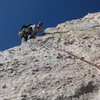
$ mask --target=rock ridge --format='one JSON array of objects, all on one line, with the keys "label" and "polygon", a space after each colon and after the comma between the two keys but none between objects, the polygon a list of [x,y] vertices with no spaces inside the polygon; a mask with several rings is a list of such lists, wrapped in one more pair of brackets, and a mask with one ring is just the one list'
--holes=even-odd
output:
[{"label": "rock ridge", "polygon": [[65,50],[69,51],[69,52],[85,59],[94,63],[98,65],[100,65],[100,12],[96,12],[98,13],[90,13],[82,18],[75,20],[69,21],[59,24],[55,27],[48,28],[44,31],[48,34],[47,35],[40,37],[36,37],[36,39],[32,39],[30,40],[26,43],[20,46],[17,46],[13,48],[4,51],[0,51],[0,100],[99,100],[100,96],[100,70],[86,63],[79,60],[74,57],[69,55],[62,51],[60,51],[45,44],[51,43],[50,44],[52,45]]}]

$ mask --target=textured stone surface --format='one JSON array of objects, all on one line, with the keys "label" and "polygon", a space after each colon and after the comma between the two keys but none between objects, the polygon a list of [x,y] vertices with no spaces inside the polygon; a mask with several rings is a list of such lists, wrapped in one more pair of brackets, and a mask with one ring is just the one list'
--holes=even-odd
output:
[{"label": "textured stone surface", "polygon": [[[71,56],[64,52],[56,49],[47,45],[49,43],[48,42],[54,46],[68,51],[93,63],[100,65],[100,14],[99,12],[97,13],[89,14],[84,17],[80,19],[69,21],[59,24],[55,27],[49,28],[44,31],[48,33],[46,36],[39,37],[35,37],[37,38],[33,40],[29,40],[28,43],[3,51],[0,52],[0,100],[99,100],[100,98],[100,72],[97,68],[79,60],[72,56]],[[42,39],[43,43],[41,41]]]}]

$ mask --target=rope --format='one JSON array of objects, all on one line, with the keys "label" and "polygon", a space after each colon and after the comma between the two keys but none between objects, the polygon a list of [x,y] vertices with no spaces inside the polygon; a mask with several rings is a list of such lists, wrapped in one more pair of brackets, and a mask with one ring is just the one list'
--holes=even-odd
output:
[{"label": "rope", "polygon": [[93,66],[100,70],[100,65],[95,64],[87,60],[86,60],[82,57],[77,56],[69,52],[68,51],[61,48],[59,48],[55,46],[54,47],[51,43],[47,42],[49,43],[46,42],[46,43],[39,39],[39,41],[42,41],[40,42],[48,46],[58,50],[61,51],[62,51],[70,55],[71,56],[72,56],[78,59],[91,65],[92,66]]}]

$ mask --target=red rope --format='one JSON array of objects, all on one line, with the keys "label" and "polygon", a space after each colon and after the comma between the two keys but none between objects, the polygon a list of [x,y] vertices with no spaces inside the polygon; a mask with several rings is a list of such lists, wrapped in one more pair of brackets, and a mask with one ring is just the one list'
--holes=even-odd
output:
[{"label": "red rope", "polygon": [[[89,61],[84,59],[83,57],[79,57],[65,50],[52,45],[52,44],[48,42],[48,44],[46,41],[45,45],[50,46],[48,47],[52,47],[60,51],[62,51],[70,55],[70,56],[74,56],[75,58],[80,59],[80,60],[89,64],[99,69],[100,71],[100,65],[95,64]],[[38,40],[41,41],[44,45],[44,42],[42,40]]]}]

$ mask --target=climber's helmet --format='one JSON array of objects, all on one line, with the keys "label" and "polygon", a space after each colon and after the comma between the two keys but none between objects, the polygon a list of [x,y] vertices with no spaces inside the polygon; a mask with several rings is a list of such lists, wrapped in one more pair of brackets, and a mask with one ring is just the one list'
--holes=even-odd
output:
[{"label": "climber's helmet", "polygon": [[43,22],[39,22],[37,25],[37,27],[42,27],[43,26]]}]

